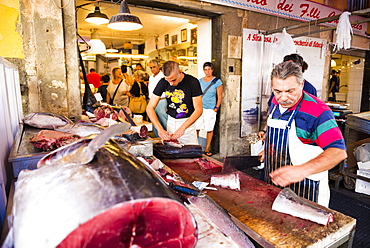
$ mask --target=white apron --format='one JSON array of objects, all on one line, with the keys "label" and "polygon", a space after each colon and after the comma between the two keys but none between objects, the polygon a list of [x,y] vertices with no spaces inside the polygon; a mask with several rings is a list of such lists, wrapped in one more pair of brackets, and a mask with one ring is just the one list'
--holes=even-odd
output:
[{"label": "white apron", "polygon": [[[272,183],[271,179],[269,175],[272,171],[289,164],[294,165],[300,165],[316,157],[323,152],[322,148],[302,143],[296,135],[296,129],[294,120],[297,110],[292,111],[291,115],[287,121],[286,120],[272,119],[272,113],[276,110],[276,106],[269,116],[267,122],[267,128],[265,150],[265,182]],[[288,187],[292,189],[296,194],[326,207],[328,207],[330,196],[328,181],[328,171],[323,172],[308,176],[307,178],[300,182],[291,184]]]},{"label": "white apron", "polygon": [[[195,124],[194,123],[186,129],[183,136],[182,136],[177,140],[181,143],[185,145],[198,145],[198,141],[197,137]],[[171,134],[175,132],[188,118],[182,118],[178,119],[174,118],[169,115],[168,114],[167,127],[167,131]]]}]

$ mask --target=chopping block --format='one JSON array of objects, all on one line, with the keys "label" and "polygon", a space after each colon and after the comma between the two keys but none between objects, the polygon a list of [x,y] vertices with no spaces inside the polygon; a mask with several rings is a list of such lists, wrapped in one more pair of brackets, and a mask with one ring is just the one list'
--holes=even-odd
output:
[{"label": "chopping block", "polygon": [[[334,221],[325,226],[309,221],[271,210],[273,202],[279,193],[281,189],[254,178],[240,171],[234,170],[234,173],[239,173],[241,191],[238,191],[217,187],[217,191],[208,191],[205,193],[229,213],[232,217],[237,225],[250,237],[256,242],[263,247],[337,247],[347,242],[349,248],[351,247],[356,223],[355,219],[319,205],[315,203],[312,204],[322,209],[332,212],[334,216]],[[162,159],[162,162],[172,169],[184,179],[189,182],[197,181],[210,182],[210,175],[205,175],[200,169],[195,161],[195,158],[187,158],[185,159]],[[203,156],[223,166],[223,163],[203,155]]]}]

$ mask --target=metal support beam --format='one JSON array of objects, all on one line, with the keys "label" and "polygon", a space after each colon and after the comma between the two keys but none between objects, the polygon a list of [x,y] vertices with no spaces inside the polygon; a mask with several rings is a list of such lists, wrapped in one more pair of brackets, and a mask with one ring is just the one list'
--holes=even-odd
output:
[{"label": "metal support beam", "polygon": [[[337,20],[339,19],[340,15],[336,15],[334,16],[328,17],[310,21],[286,27],[284,27],[267,31],[260,32],[264,34],[264,35],[268,35],[280,32],[285,28],[288,32],[288,30],[300,28],[312,25],[315,25],[332,21]],[[352,12],[351,15],[357,15],[366,14],[370,12],[370,8],[365,9]],[[359,22],[362,23],[364,22]],[[310,32],[313,33],[315,32]]]},{"label": "metal support beam", "polygon": [[[337,28],[337,26],[332,26],[334,27],[329,27],[317,30],[312,31],[299,34],[293,35],[292,34],[292,38],[296,38],[297,37],[309,35],[311,34],[323,32],[332,30]],[[351,22],[351,25],[354,25],[362,23],[369,22],[370,20],[370,18],[366,18],[362,20],[358,20]]]}]

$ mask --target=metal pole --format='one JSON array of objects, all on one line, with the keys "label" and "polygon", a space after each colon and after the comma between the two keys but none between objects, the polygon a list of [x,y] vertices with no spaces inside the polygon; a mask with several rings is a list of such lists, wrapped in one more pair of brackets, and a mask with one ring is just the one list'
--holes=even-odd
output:
[{"label": "metal pole", "polygon": [[265,44],[264,40],[264,36],[262,33],[261,37],[261,41],[260,58],[260,63],[259,74],[260,78],[258,86],[258,90],[259,94],[257,97],[256,104],[258,107],[258,126],[257,133],[260,129],[261,131],[261,123],[262,103],[262,99],[263,81],[263,66],[264,44]]},{"label": "metal pole", "polygon": [[[293,35],[292,38],[294,38],[307,35],[317,33],[328,31],[332,30],[337,28],[337,26],[332,27],[324,28],[323,29],[307,32],[299,34]],[[351,22],[351,26],[352,25],[368,22],[370,21],[370,18],[366,18],[362,20],[358,20]]]},{"label": "metal pole", "polygon": [[[294,25],[286,27],[284,27],[267,31],[264,32],[264,35],[268,35],[280,32],[285,28],[287,31],[293,29],[301,28],[306,26],[315,25],[331,21],[338,20],[340,16],[341,15],[334,15],[336,16],[322,18],[320,19],[314,20],[307,22]],[[358,15],[365,14],[370,12],[370,8],[365,9],[352,12],[351,15]]]}]

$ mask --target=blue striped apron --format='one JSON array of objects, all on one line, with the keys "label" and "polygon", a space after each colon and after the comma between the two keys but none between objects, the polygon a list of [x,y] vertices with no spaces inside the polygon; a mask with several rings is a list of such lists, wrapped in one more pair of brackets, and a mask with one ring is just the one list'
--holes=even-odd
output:
[{"label": "blue striped apron", "polygon": [[[265,181],[270,184],[272,184],[269,174],[273,171],[281,167],[292,164],[289,152],[289,132],[291,128],[292,124],[300,106],[298,106],[295,110],[291,111],[290,116],[288,120],[272,119],[272,114],[276,110],[276,106],[275,106],[268,118],[266,135],[265,142],[265,150],[264,154],[265,162]],[[296,194],[309,200],[314,202],[318,202],[319,187],[320,181],[314,181],[307,178],[300,182],[293,183],[286,187],[291,188]]]}]

